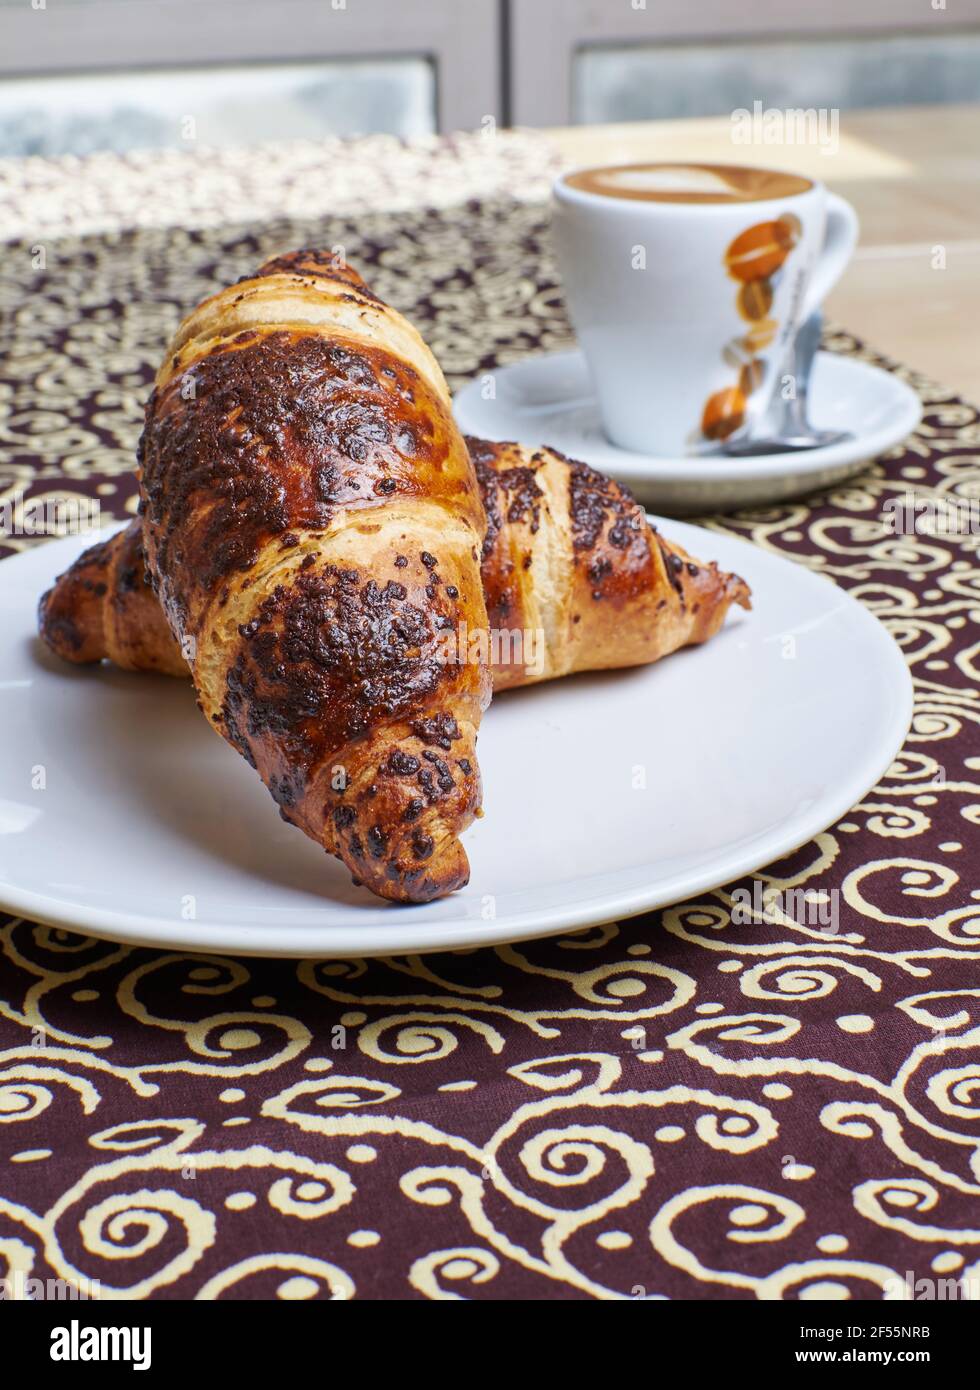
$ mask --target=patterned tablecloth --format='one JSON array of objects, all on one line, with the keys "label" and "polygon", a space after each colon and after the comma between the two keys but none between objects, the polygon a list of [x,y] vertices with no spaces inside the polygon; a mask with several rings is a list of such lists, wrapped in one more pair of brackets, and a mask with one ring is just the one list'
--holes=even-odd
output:
[{"label": "patterned tablecloth", "polygon": [[[750,880],[638,919],[515,948],[345,962],[235,960],[137,951],[8,918],[0,932],[0,1273],[93,1280],[122,1297],[615,1298],[875,1298],[904,1279],[947,1281],[948,1296],[980,1295],[980,953],[977,498],[980,494],[980,429],[974,408],[889,363],[923,395],[926,419],[911,441],[836,492],[774,509],[707,521],[828,574],[873,610],[905,650],[916,681],[916,717],[906,746],[881,783],[842,821]],[[301,244],[341,244],[381,294],[414,317],[456,386],[478,371],[570,342],[540,203],[503,200],[495,190],[462,206],[181,228],[160,225],[82,236],[49,226],[39,269],[36,230],[6,245],[0,267],[13,335],[0,374],[3,498],[67,490],[99,498],[105,516],[134,509],[133,457],[149,377],[180,312],[274,251]],[[964,536],[897,535],[887,510],[907,494],[974,522]],[[837,932],[798,922],[786,907],[795,888],[824,893],[837,912]],[[831,348],[881,361],[841,332]]]}]

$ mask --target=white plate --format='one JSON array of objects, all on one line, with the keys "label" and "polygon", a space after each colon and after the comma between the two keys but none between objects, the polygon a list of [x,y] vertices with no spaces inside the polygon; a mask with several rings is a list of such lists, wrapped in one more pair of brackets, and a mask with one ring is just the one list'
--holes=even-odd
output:
[{"label": "white plate", "polygon": [[465,835],[473,873],[467,889],[429,906],[395,907],[354,888],[342,866],[282,820],[254,772],[206,726],[188,683],[100,668],[69,668],[48,653],[34,636],[37,597],[90,538],[73,538],[44,545],[0,564],[0,898],[7,911],[111,939],[164,948],[314,957],[403,953],[491,944],[560,932],[661,906],[725,883],[785,854],[845,813],[882,774],[902,742],[911,714],[911,681],[899,650],[877,620],[823,577],[734,539],[676,522],[666,532],[694,553],[742,574],[754,588],[754,612],[735,615],[712,642],[634,671],[575,678],[501,696],[487,711],[479,742],[487,815]]},{"label": "white plate", "polygon": [[809,387],[809,418],[814,428],[852,431],[854,439],[825,448],[743,458],[712,457],[656,458],[619,449],[604,436],[586,361],[579,351],[530,358],[494,372],[495,398],[485,400],[483,378],[467,384],[454,399],[455,416],[464,432],[492,439],[548,444],[572,458],[586,462],[627,484],[641,501],[668,514],[702,513],[765,505],[826,487],[863,469],[869,460],[900,443],[919,423],[922,405],[913,391],[892,374],[854,359],[826,352],[817,353]]}]

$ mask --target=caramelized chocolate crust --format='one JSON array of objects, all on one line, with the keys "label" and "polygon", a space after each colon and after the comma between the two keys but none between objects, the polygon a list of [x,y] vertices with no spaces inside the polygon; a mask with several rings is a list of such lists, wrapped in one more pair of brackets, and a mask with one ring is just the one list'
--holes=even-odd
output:
[{"label": "caramelized chocolate crust", "polygon": [[[431,354],[407,322],[370,293],[349,266],[309,251],[277,258],[253,276],[203,303],[180,327],[149,402],[140,450],[142,516],[149,574],[172,631],[187,654],[201,706],[214,727],[258,770],[286,818],[344,860],[354,876],[381,896],[406,901],[429,900],[466,883],[469,865],[458,838],[480,808],[480,783],[475,754],[476,731],[490,691],[489,670],[478,658],[456,662],[447,635],[486,626],[478,557],[485,521],[471,462],[452,419],[445,382]],[[413,720],[452,718],[470,774],[447,769],[428,794],[416,775],[414,788],[391,764],[424,756]]]}]

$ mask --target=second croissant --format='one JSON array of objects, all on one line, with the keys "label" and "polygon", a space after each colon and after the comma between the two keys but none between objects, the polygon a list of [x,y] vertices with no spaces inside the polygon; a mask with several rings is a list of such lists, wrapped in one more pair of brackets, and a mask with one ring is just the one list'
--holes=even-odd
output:
[{"label": "second croissant", "polygon": [[[495,692],[573,673],[649,663],[688,645],[704,642],[718,631],[732,602],[750,607],[749,587],[740,578],[694,558],[653,529],[628,491],[588,465],[570,461],[555,450],[469,438],[467,442],[488,519],[480,563],[491,641],[491,668]],[[81,665],[107,659],[125,669],[187,677],[190,671],[150,586],[144,563],[140,520],[87,550],[41,599],[39,626],[44,641],[61,659]]]}]

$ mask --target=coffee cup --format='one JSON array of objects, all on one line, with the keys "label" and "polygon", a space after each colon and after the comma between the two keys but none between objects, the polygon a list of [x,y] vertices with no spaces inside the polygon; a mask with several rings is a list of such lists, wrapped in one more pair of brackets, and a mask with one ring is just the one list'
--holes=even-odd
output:
[{"label": "coffee cup", "polygon": [[751,437],[775,392],[796,389],[784,371],[800,324],[818,307],[846,267],[857,241],[858,219],[851,205],[816,181],[793,173],[739,166],[648,163],[579,170],[561,177],[554,186],[553,234],[567,307],[595,386],[604,430],[611,442],[627,450],[666,458],[719,451],[728,439]]}]

